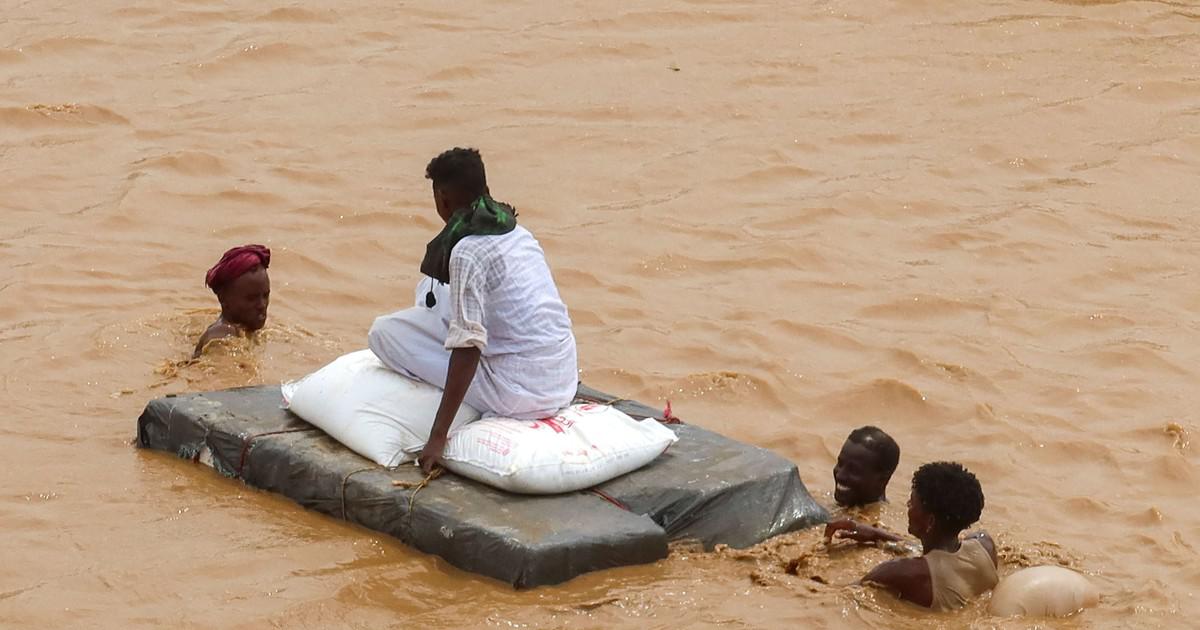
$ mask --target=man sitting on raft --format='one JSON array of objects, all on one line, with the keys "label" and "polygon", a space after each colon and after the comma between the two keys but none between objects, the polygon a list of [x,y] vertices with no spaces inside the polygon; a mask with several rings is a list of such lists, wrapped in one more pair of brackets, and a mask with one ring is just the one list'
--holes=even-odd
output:
[{"label": "man sitting on raft", "polygon": [[[490,197],[482,158],[476,149],[455,148],[438,155],[426,166],[426,178],[431,180],[435,207],[446,226],[429,244],[420,268],[429,287],[423,305],[377,318],[368,335],[369,346],[384,365],[402,374],[441,387],[443,392],[432,430],[418,461],[427,473],[439,463],[453,417],[464,401],[484,414],[523,419],[538,419],[553,415],[574,399],[578,380],[576,347],[567,310],[559,295],[541,247],[529,231],[517,225],[515,209]],[[442,285],[448,284],[448,305],[439,303],[437,296]],[[433,308],[445,308],[441,317]]]},{"label": "man sitting on raft", "polygon": [[898,464],[900,453],[899,446],[891,436],[875,426],[863,426],[851,432],[841,448],[833,473],[835,484],[834,499],[841,507],[857,507],[886,500],[886,488]]},{"label": "man sitting on raft", "polygon": [[266,323],[270,294],[270,284],[267,271],[270,261],[270,249],[262,245],[250,244],[228,250],[222,257],[206,274],[205,283],[217,296],[221,309],[221,315],[204,331],[195,348],[193,358],[198,358],[209,343],[217,339],[246,335],[262,328]]},{"label": "man sitting on raft", "polygon": [[[921,540],[923,557],[891,560],[878,565],[862,579],[862,583],[884,588],[902,599],[936,610],[950,610],[960,608],[973,598],[995,587],[998,582],[995,544],[986,532],[978,532],[960,539],[960,532],[980,518],[985,498],[975,476],[957,463],[939,462],[924,465],[914,473],[908,507],[908,532]],[[899,542],[901,537],[884,530],[850,520],[840,520],[827,524],[825,532],[826,539],[846,538],[862,543]]]}]

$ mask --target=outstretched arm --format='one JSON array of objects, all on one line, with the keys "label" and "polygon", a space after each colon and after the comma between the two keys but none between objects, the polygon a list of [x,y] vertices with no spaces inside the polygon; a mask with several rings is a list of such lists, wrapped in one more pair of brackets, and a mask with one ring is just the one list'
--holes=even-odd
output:
[{"label": "outstretched arm", "polygon": [[481,352],[477,347],[464,347],[452,349],[450,357],[445,387],[429,438],[418,459],[421,467],[427,473],[431,472],[435,466],[440,464],[441,457],[445,448],[448,431],[478,368]]},{"label": "outstretched arm", "polygon": [[831,541],[835,538],[853,540],[861,543],[894,542],[902,541],[901,537],[885,530],[870,525],[864,524],[848,519],[842,519],[827,523],[825,530],[825,537],[827,541]]}]

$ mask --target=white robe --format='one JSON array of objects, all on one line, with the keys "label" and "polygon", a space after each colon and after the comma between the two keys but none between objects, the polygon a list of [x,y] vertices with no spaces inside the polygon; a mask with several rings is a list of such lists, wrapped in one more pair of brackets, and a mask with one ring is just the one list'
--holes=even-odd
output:
[{"label": "white robe", "polygon": [[[576,347],[567,310],[558,293],[540,245],[528,231],[518,225],[511,233],[495,236],[471,236],[463,238],[452,251],[448,286],[426,277],[417,285],[414,307],[376,318],[368,336],[369,347],[386,366],[404,375],[444,388],[451,349],[474,346],[482,351],[479,366],[464,401],[484,414],[531,420],[549,416],[570,403],[577,391],[578,375]],[[432,289],[437,303],[431,308],[426,305],[426,296]]]}]

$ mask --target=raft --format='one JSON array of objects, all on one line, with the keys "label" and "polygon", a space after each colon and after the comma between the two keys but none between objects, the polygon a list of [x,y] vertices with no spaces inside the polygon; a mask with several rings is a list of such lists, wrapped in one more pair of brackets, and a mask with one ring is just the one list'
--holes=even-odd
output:
[{"label": "raft", "polygon": [[[149,402],[137,422],[138,446],[170,452],[260,489],[284,495],[304,507],[390,535],[423,552],[438,556],[460,569],[492,577],[519,589],[561,583],[586,572],[656,561],[667,556],[669,541],[695,541],[708,550],[719,544],[743,549],[773,536],[826,522],[828,513],[812,499],[793,464],[767,450],[743,444],[690,424],[668,424],[680,439],[669,451],[647,466],[583,492],[546,496],[514,495],[447,473],[421,487],[423,476],[414,464],[388,469],[371,463],[283,408],[278,385],[166,396]],[[640,403],[618,399],[581,385],[577,400],[611,404],[641,421],[663,421],[660,413]]]}]

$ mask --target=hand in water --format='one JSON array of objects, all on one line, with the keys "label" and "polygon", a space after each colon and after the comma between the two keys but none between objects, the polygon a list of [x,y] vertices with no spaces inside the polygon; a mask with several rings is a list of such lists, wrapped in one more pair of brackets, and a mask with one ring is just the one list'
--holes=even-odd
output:
[{"label": "hand in water", "polygon": [[435,467],[441,466],[441,460],[446,444],[445,438],[438,440],[432,440],[428,441],[422,450],[418,460],[419,465],[426,474],[431,473]]},{"label": "hand in water", "polygon": [[872,526],[858,523],[849,519],[842,519],[827,523],[824,534],[827,544],[835,538],[852,540],[862,543],[899,540],[899,537]]},{"label": "hand in water", "polygon": [[855,521],[848,519],[840,519],[828,523],[825,528],[824,535],[826,542],[830,542],[835,538],[851,538],[857,540],[855,536],[859,535],[859,525]]}]

